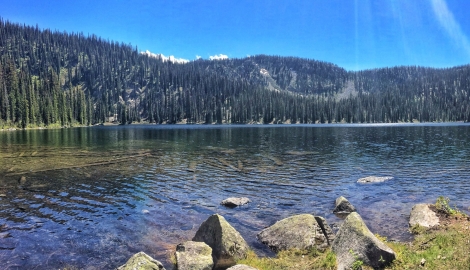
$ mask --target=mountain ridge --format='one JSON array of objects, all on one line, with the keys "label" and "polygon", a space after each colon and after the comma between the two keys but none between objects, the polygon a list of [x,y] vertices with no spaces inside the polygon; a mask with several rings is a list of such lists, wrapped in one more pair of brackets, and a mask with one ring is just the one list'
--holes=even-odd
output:
[{"label": "mountain ridge", "polygon": [[436,68],[408,66],[349,71],[333,63],[303,58],[259,55],[242,58],[211,60],[199,59],[181,64],[140,53],[130,45],[104,40],[96,36],[45,30],[41,30],[37,27],[23,26],[0,19],[0,127],[64,126],[85,125],[113,122],[122,124],[135,122],[164,123],[219,123],[367,123],[455,121],[470,121],[470,65],[447,68]]}]

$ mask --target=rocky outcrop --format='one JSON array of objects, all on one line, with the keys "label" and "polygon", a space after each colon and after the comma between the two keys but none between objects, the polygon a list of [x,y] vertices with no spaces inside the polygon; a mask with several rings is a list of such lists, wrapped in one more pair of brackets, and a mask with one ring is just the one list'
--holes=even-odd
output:
[{"label": "rocky outcrop", "polygon": [[239,232],[234,229],[225,219],[222,215],[214,214],[208,218],[205,222],[203,222],[192,240],[195,241],[204,242],[212,248],[212,255],[214,259],[215,269],[224,268],[224,269],[234,265],[236,260],[246,258],[246,254],[249,249],[248,245]]},{"label": "rocky outcrop", "polygon": [[388,181],[393,179],[393,177],[384,177],[370,176],[368,177],[361,178],[356,182],[361,183],[376,183]]},{"label": "rocky outcrop", "polygon": [[212,249],[208,245],[203,242],[188,241],[178,245],[175,252],[177,265],[177,270],[210,270],[213,268]]},{"label": "rocky outcrop", "polygon": [[242,264],[238,264],[236,265],[231,267],[226,270],[257,270],[259,269],[246,265]]},{"label": "rocky outcrop", "polygon": [[345,216],[352,212],[356,212],[356,210],[355,208],[345,197],[341,196],[337,198],[335,202],[335,208],[332,212],[338,215]]},{"label": "rocky outcrop", "polygon": [[162,263],[154,259],[145,253],[143,252],[139,252],[131,257],[125,264],[117,268],[117,270],[165,270],[165,269],[162,264]]},{"label": "rocky outcrop", "polygon": [[414,206],[413,207],[410,214],[410,219],[409,223],[410,227],[412,227],[418,225],[422,227],[427,227],[427,228],[439,225],[439,219],[435,212],[431,210],[428,204],[418,204]]},{"label": "rocky outcrop", "polygon": [[361,260],[366,265],[368,265],[374,268],[383,268],[395,259],[395,254],[393,250],[387,246],[371,233],[358,213],[354,212],[347,216],[340,228],[333,243],[332,248],[337,258],[338,269],[350,269],[355,261]]},{"label": "rocky outcrop", "polygon": [[258,234],[258,239],[263,243],[267,245],[276,252],[293,248],[302,249],[316,248],[323,249],[327,247],[332,239],[331,240],[333,234],[325,219],[317,217],[321,224],[321,227],[315,216],[308,214],[300,214],[302,215],[297,215],[278,221],[273,225],[265,229]]},{"label": "rocky outcrop", "polygon": [[231,197],[222,201],[221,204],[222,205],[233,208],[239,206],[244,205],[252,201],[248,198],[244,197]]}]

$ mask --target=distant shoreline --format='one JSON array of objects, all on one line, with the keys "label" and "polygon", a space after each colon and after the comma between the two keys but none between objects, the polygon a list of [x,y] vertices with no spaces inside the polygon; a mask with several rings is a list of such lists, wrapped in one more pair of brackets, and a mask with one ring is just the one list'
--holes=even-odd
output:
[{"label": "distant shoreline", "polygon": [[85,127],[110,126],[141,126],[145,125],[154,126],[274,126],[306,126],[329,127],[333,126],[352,127],[372,127],[395,126],[423,126],[446,125],[470,125],[470,122],[460,121],[454,122],[408,122],[386,123],[275,123],[277,124],[269,123],[265,124],[256,122],[252,123],[246,123],[242,124],[238,123],[214,123],[210,124],[202,123],[160,123],[162,124],[145,122],[126,124],[112,123],[108,122],[99,124],[89,125],[66,126],[38,127],[19,128],[17,127],[1,128],[0,132],[32,130],[44,130],[61,129]]}]

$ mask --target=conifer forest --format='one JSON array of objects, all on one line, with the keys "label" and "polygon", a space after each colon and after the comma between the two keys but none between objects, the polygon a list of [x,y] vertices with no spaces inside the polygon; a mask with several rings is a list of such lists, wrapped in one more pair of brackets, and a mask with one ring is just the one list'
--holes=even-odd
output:
[{"label": "conifer forest", "polygon": [[182,64],[172,62],[140,52],[135,46],[102,39],[98,36],[45,30],[36,27],[21,25],[0,19],[0,129],[7,127],[29,128],[34,127],[93,125],[109,122],[124,124],[141,122],[163,124],[185,123],[189,124],[308,123],[378,123],[470,121],[470,65],[440,69],[428,67],[410,66],[392,67],[358,71],[348,71],[332,63],[293,57],[258,55],[240,59],[210,60],[201,59]]}]

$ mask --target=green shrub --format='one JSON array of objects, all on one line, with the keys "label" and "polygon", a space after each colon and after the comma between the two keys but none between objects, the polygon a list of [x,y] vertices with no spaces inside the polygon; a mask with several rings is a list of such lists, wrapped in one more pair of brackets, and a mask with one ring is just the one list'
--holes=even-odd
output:
[{"label": "green shrub", "polygon": [[450,200],[448,197],[440,196],[439,196],[436,201],[435,206],[437,210],[444,213],[448,215],[455,215],[461,213],[456,207],[452,208],[449,204]]}]

